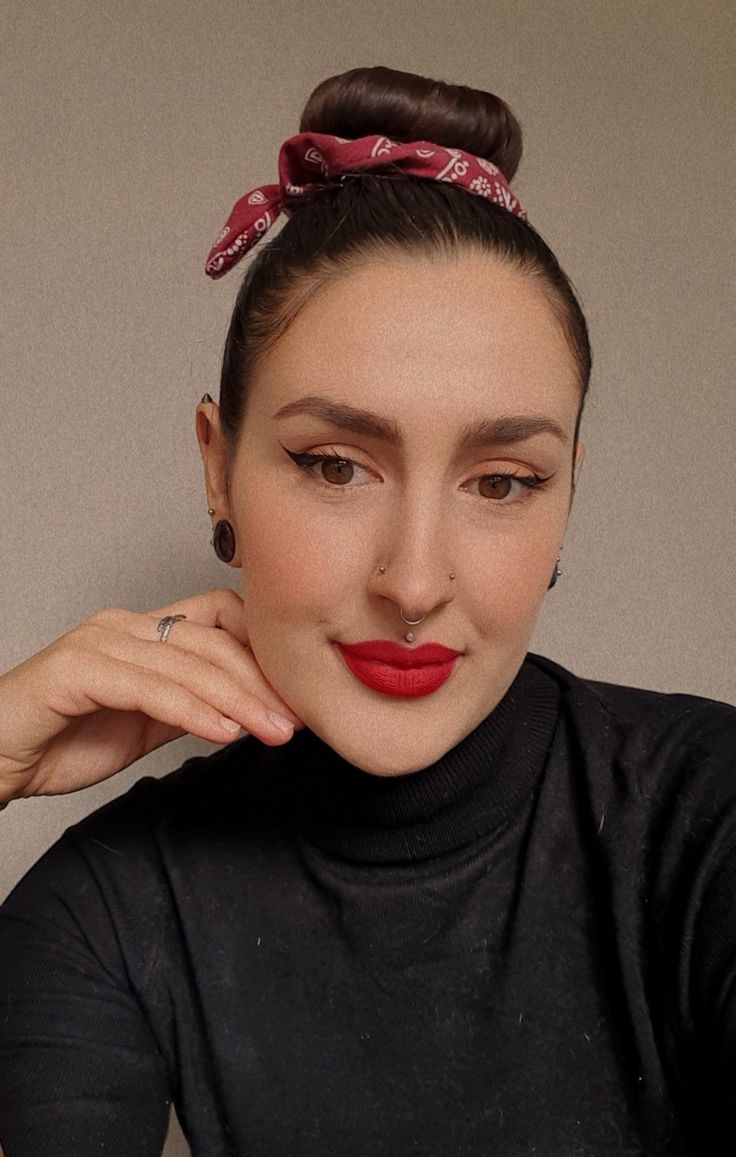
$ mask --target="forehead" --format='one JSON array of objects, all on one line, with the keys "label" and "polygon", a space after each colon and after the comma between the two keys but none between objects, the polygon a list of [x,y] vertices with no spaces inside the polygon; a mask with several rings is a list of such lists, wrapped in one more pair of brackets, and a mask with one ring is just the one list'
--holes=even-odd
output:
[{"label": "forehead", "polygon": [[436,413],[498,410],[554,411],[563,421],[578,405],[577,369],[561,326],[538,281],[483,255],[446,258],[400,257],[371,261],[331,278],[311,296],[259,367],[255,395],[273,409],[300,394],[334,392],[341,397],[351,396],[363,404],[380,400],[387,412],[402,413],[405,420],[413,405],[433,408]]}]

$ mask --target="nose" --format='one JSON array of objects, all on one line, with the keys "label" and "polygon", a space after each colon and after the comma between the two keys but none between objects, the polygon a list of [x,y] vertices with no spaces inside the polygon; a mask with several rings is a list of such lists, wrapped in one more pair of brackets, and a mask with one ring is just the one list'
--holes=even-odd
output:
[{"label": "nose", "polygon": [[439,504],[428,503],[424,500],[420,509],[407,510],[407,503],[403,503],[402,516],[392,522],[393,532],[384,536],[382,541],[387,544],[374,564],[372,587],[376,594],[394,604],[397,612],[402,611],[407,620],[421,619],[448,602],[454,597],[455,560],[449,557],[453,536],[448,533],[441,517],[438,513]]}]

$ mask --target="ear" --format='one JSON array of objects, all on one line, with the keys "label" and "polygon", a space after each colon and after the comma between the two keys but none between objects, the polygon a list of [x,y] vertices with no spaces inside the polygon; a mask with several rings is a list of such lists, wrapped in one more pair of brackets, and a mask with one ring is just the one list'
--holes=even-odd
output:
[{"label": "ear", "polygon": [[[214,513],[211,517],[213,527],[221,519],[228,519],[232,524],[233,520],[230,504],[229,487],[229,474],[231,462],[231,453],[229,445],[222,431],[217,402],[199,402],[195,411],[195,426],[200,452],[204,467],[207,507],[213,509]],[[235,568],[240,567],[236,532],[236,552],[229,565]]]},{"label": "ear", "polygon": [[568,517],[572,508],[575,492],[586,450],[585,445],[578,440],[572,464],[572,479],[568,509]]},{"label": "ear", "polygon": [[573,469],[575,483],[578,479],[581,471],[584,458],[585,458],[586,448],[582,442],[578,441],[576,444],[576,448]]}]

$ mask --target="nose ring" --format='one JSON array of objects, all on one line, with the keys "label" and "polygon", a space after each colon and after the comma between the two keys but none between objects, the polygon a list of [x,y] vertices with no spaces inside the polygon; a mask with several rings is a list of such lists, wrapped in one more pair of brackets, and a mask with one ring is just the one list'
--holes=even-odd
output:
[{"label": "nose ring", "polygon": [[425,616],[422,616],[416,620],[410,620],[403,615],[403,611],[400,610],[400,614],[403,621],[409,625],[416,625],[422,622]]}]

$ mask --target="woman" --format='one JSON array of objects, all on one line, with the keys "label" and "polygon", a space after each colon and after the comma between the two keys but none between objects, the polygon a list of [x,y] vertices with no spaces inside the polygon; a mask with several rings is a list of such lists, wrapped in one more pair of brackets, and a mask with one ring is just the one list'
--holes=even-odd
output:
[{"label": "woman", "polygon": [[527,650],[541,603],[554,581],[584,449],[578,437],[591,366],[586,324],[571,285],[509,187],[521,155],[521,131],[506,104],[489,94],[377,67],[329,78],[309,97],[299,131],[280,151],[279,182],[243,196],[206,263],[215,277],[232,267],[286,208],[289,222],[257,255],[238,294],[224,356],[219,406],[206,394],[196,413],[215,551],[243,574],[243,596],[216,590],[147,613],[102,610],[1,679],[0,779],[4,799],[79,790],[186,732],[227,745],[159,780],[148,777],[68,830],[23,878],[0,909],[0,1136],[9,1157],[58,1153],[160,1154],[172,1100],[194,1155],[562,1154],[730,1152],[734,1143],[733,910],[736,709],[718,701],[588,681]]}]

